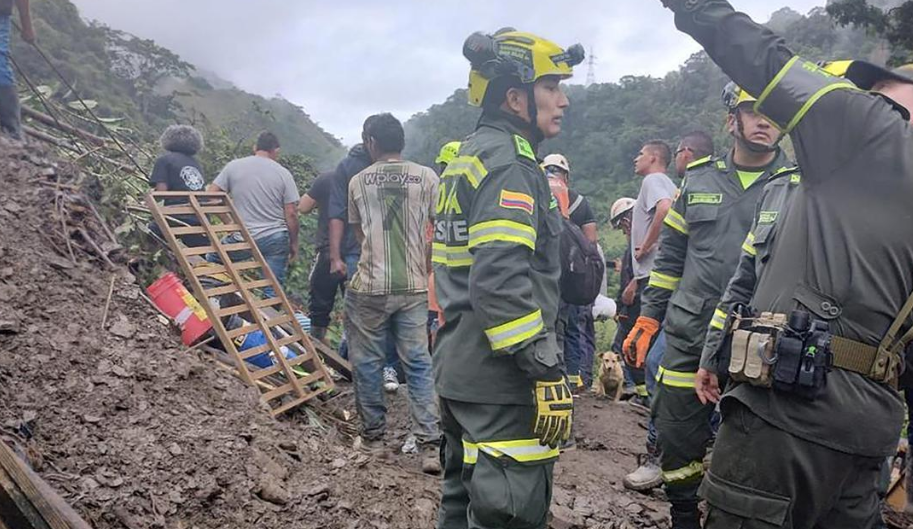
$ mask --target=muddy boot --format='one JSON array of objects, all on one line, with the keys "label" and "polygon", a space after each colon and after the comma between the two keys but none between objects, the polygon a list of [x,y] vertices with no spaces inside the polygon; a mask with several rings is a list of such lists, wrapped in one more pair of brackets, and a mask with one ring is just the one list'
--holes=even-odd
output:
[{"label": "muddy boot", "polygon": [[672,525],[670,529],[701,529],[700,520],[700,511],[699,513],[697,502],[673,502],[671,508]]},{"label": "muddy boot", "polygon": [[8,86],[0,86],[0,129],[11,137],[17,140],[22,140],[21,130],[20,111],[18,94],[15,84]]},{"label": "muddy boot", "polygon": [[313,326],[311,329],[311,336],[322,343],[328,346],[326,339],[327,327],[321,327]]},{"label": "muddy boot", "polygon": [[438,445],[425,445],[421,447],[422,467],[422,472],[427,474],[438,475],[442,472],[440,449]]},{"label": "muddy boot", "polygon": [[623,482],[624,487],[630,490],[645,492],[658,487],[662,485],[662,473],[657,455],[652,453],[638,455],[638,468],[624,477]]}]

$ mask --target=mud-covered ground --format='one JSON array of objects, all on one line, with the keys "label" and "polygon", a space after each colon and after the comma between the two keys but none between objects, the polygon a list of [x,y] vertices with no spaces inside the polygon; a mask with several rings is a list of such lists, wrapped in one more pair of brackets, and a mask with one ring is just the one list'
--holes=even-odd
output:
[{"label": "mud-covered ground", "polygon": [[[79,253],[75,265],[50,236],[59,224],[53,213],[56,189],[39,181],[73,182],[73,169],[57,164],[38,148],[25,150],[0,141],[0,435],[24,455],[36,470],[98,529],[295,527],[300,528],[426,528],[434,526],[439,496],[438,478],[421,474],[419,457],[398,452],[409,430],[404,394],[391,398],[388,452],[380,456],[361,454],[331,423],[300,410],[275,421],[258,403],[256,392],[221,368],[206,353],[186,352],[173,329],[142,298],[140,285],[123,269],[111,271]],[[585,396],[579,399],[577,449],[562,456],[556,471],[553,527],[639,528],[666,527],[667,511],[660,498],[624,491],[620,481],[642,449],[644,416],[628,405]],[[351,409],[351,390],[342,385],[343,394],[324,406]],[[107,321],[101,326],[111,278],[115,281]]]}]

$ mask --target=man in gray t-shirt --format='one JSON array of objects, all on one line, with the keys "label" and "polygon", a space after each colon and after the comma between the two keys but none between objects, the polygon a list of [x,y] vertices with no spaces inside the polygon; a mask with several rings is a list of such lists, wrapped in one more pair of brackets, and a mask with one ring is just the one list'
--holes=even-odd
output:
[{"label": "man in gray t-shirt", "polygon": [[632,214],[632,232],[631,236],[633,257],[634,278],[636,282],[649,276],[657,253],[659,237],[664,218],[672,204],[676,193],[676,186],[665,173],[671,158],[671,150],[663,141],[648,141],[643,147],[634,161],[636,174],[644,177]]},{"label": "man in gray t-shirt", "polygon": [[[278,139],[272,132],[262,132],[258,138],[254,155],[229,162],[209,187],[207,191],[216,192],[224,191],[229,194],[241,219],[279,283],[283,285],[289,262],[298,259],[298,229],[297,205],[300,196],[291,173],[277,162],[280,146]],[[232,259],[244,259],[243,255],[232,254]],[[272,291],[265,288],[266,297],[272,297]],[[228,238],[238,238],[234,234]]]}]

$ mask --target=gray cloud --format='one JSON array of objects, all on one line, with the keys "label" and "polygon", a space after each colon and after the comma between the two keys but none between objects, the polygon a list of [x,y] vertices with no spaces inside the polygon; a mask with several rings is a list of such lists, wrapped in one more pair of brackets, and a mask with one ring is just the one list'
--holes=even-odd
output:
[{"label": "gray cloud", "polygon": [[[581,42],[597,56],[596,81],[613,81],[624,75],[662,75],[676,67],[699,48],[687,37],[675,31],[671,15],[654,0],[566,0],[546,9],[545,4],[516,0],[443,0],[432,2],[413,0],[389,0],[383,4],[368,0],[317,1],[287,0],[74,0],[84,16],[158,42],[181,55],[185,60],[212,71],[248,91],[268,96],[278,94],[301,106],[326,129],[349,143],[357,141],[364,116],[388,110],[404,120],[449,96],[453,90],[466,84],[468,69],[460,51],[465,37],[473,31],[511,26],[543,35],[563,45]],[[735,0],[736,7],[763,21],[788,0]],[[789,0],[790,7],[803,13],[814,7],[824,5],[825,0]],[[574,82],[584,82],[586,66],[579,67]]]}]

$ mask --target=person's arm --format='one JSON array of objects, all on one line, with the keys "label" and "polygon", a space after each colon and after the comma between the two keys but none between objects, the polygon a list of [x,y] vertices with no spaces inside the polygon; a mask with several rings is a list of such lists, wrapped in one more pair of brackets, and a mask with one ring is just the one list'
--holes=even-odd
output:
[{"label": "person's arm", "polygon": [[668,209],[668,213],[659,224],[654,220],[654,226],[660,226],[662,231],[660,249],[642,299],[641,316],[651,318],[659,322],[663,321],[670,298],[676,289],[682,277],[689,243],[689,231],[685,217],[686,205],[684,200],[680,198],[676,202],[674,207]]},{"label": "person's arm", "polygon": [[[756,23],[743,13],[736,12],[727,0],[662,0],[675,14],[675,22],[678,29],[693,37],[724,72],[741,87],[759,99],[754,108],[771,120],[785,134],[792,133],[798,161],[808,179],[826,177],[858,152],[858,145],[863,144],[862,135],[870,133],[871,128],[864,125],[867,118],[873,115],[871,106],[875,98],[860,91],[849,81],[829,75],[815,64],[796,55],[788,48],[784,40],[767,28]],[[859,104],[847,104],[853,99]]]},{"label": "person's arm", "polygon": [[21,35],[23,40],[31,44],[35,43],[36,38],[33,27],[30,11],[30,0],[16,0],[16,4],[19,14],[21,29]]},{"label": "person's arm", "polygon": [[594,244],[598,242],[598,232],[597,225],[594,221],[593,223],[586,224],[581,227],[582,232],[587,239]]},{"label": "person's arm", "polygon": [[656,202],[653,221],[644,238],[640,245],[636,248],[635,255],[635,259],[639,260],[654,250],[656,245],[659,240],[664,220],[671,207],[672,203],[672,199],[663,199]]},{"label": "person's arm", "polygon": [[[534,170],[523,162],[492,169],[480,184],[468,218],[469,248],[474,260],[469,275],[470,300],[474,317],[484,330],[495,356],[513,356],[519,367],[531,381],[559,380],[561,376],[558,364],[558,350],[554,341],[550,341],[540,306],[533,298],[533,287],[530,275],[530,261],[535,250],[540,220],[537,185]],[[501,190],[509,190],[530,206],[529,210],[518,208],[505,208],[500,205]]]},{"label": "person's arm", "polygon": [[294,262],[298,259],[299,251],[299,225],[297,213],[296,202],[284,204],[284,215],[289,234],[289,241],[290,245],[289,258],[290,263]]},{"label": "person's arm", "polygon": [[306,193],[301,198],[298,204],[298,213],[305,215],[309,214],[317,207],[317,203],[315,199]]},{"label": "person's arm", "polygon": [[346,277],[347,273],[346,265],[342,258],[341,249],[346,227],[348,220],[348,187],[345,176],[338,168],[330,188],[330,194],[328,206],[328,242],[330,258],[330,274]]}]

